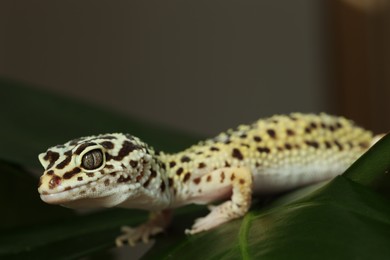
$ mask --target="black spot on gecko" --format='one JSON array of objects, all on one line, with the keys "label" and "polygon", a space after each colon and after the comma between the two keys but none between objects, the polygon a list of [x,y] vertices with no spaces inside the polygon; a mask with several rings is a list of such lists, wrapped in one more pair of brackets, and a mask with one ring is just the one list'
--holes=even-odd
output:
[{"label": "black spot on gecko", "polygon": [[109,160],[114,159],[112,160],[120,161],[126,156],[132,152],[132,151],[136,150],[141,149],[141,147],[133,143],[126,140],[122,145],[122,147],[118,153],[118,155],[116,156],[112,156],[109,154],[107,154],[106,159]]},{"label": "black spot on gecko", "polygon": [[187,182],[190,178],[191,177],[191,173],[188,172],[184,175],[183,182]]},{"label": "black spot on gecko", "polygon": [[168,186],[171,187],[172,187],[174,182],[172,178],[168,178]]},{"label": "black spot on gecko", "polygon": [[80,176],[78,177],[77,178],[78,181],[83,181],[83,177]]},{"label": "black spot on gecko", "polygon": [[212,178],[211,175],[208,175],[206,179],[207,182],[211,182]]},{"label": "black spot on gecko", "polygon": [[105,141],[100,144],[106,149],[113,149],[114,148],[114,144],[112,142],[108,141]]},{"label": "black spot on gecko", "polygon": [[276,132],[272,129],[268,129],[267,132],[270,137],[274,139],[276,139]]},{"label": "black spot on gecko", "polygon": [[105,167],[107,169],[113,169],[114,167],[114,166],[110,164],[106,164]]},{"label": "black spot on gecko", "polygon": [[260,153],[270,153],[270,149],[267,147],[257,147],[257,151]]},{"label": "black spot on gecko", "polygon": [[305,133],[308,134],[312,133],[311,132],[311,128],[310,127],[306,127],[305,129]]},{"label": "black spot on gecko", "polygon": [[132,168],[136,168],[138,165],[138,161],[132,160],[130,160],[130,165]]},{"label": "black spot on gecko", "polygon": [[330,149],[332,146],[330,142],[328,141],[326,141],[324,142],[327,149]]},{"label": "black spot on gecko", "polygon": [[94,177],[94,173],[92,172],[88,173],[85,174],[89,177]]},{"label": "black spot on gecko", "polygon": [[70,162],[72,157],[72,151],[68,151],[63,154],[67,156],[67,157],[55,167],[58,169],[62,169],[66,167]]},{"label": "black spot on gecko", "polygon": [[230,167],[231,166],[226,160],[225,163],[225,167]]},{"label": "black spot on gecko", "polygon": [[220,149],[216,147],[212,147],[214,146],[210,147],[210,151],[219,151]]},{"label": "black spot on gecko", "polygon": [[53,175],[54,173],[54,171],[53,170],[49,170],[49,172],[48,170],[46,174],[49,175]]},{"label": "black spot on gecko", "polygon": [[44,160],[49,161],[49,166],[48,164],[47,169],[51,168],[55,162],[56,161],[59,159],[59,153],[50,151],[48,151],[43,158]]},{"label": "black spot on gecko", "polygon": [[169,167],[172,168],[176,165],[176,162],[175,161],[171,161],[169,164]]},{"label": "black spot on gecko", "polygon": [[183,172],[184,170],[181,166],[176,172],[177,175],[181,175]]},{"label": "black spot on gecko", "polygon": [[319,144],[317,142],[313,141],[305,141],[305,142],[307,145],[317,149],[318,147],[319,149]]},{"label": "black spot on gecko", "polygon": [[181,162],[185,163],[183,162],[188,162],[192,160],[187,156],[183,156],[181,159]]},{"label": "black spot on gecko", "polygon": [[286,129],[286,132],[288,136],[294,136],[295,134],[295,132],[294,131],[290,129]]},{"label": "black spot on gecko", "polygon": [[243,160],[243,156],[239,149],[235,148],[234,148],[232,152],[232,157],[233,157],[239,160]]},{"label": "black spot on gecko", "polygon": [[151,179],[152,179],[150,175],[149,177],[143,185],[144,188],[147,188],[150,183]]},{"label": "black spot on gecko", "polygon": [[201,180],[201,178],[197,177],[199,178],[196,178],[192,181],[196,184],[199,184]]},{"label": "black spot on gecko", "polygon": [[104,182],[105,187],[106,186],[109,186],[110,184],[110,180],[108,179],[107,178]]},{"label": "black spot on gecko", "polygon": [[247,138],[247,134],[242,134],[241,133],[240,138],[244,139]]},{"label": "black spot on gecko", "polygon": [[67,172],[63,175],[64,180],[65,179],[69,179],[71,178],[78,173],[81,172],[81,169],[77,167],[72,170]]},{"label": "black spot on gecko", "polygon": [[285,147],[287,150],[291,150],[292,148],[292,147],[288,142],[287,144],[286,142]]},{"label": "black spot on gecko", "polygon": [[254,136],[253,138],[255,142],[261,142],[262,140],[262,138],[258,136]]},{"label": "black spot on gecko", "polygon": [[165,191],[166,186],[164,181],[162,181],[160,187],[160,191],[163,192]]},{"label": "black spot on gecko", "polygon": [[161,169],[162,168],[164,171],[166,169],[166,165],[165,164],[160,162],[159,164]]},{"label": "black spot on gecko", "polygon": [[206,164],[202,162],[198,164],[198,168],[201,169],[206,167]]},{"label": "black spot on gecko", "polygon": [[335,142],[334,140],[334,143],[338,148],[340,151],[343,150],[343,146],[336,140]]},{"label": "black spot on gecko", "polygon": [[127,182],[131,180],[130,176],[127,176],[126,178],[122,175],[118,178],[117,183],[123,183]]}]

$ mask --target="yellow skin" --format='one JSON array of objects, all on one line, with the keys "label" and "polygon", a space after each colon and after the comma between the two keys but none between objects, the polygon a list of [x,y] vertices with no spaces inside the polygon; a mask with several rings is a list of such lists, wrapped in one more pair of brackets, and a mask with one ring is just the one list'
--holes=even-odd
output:
[{"label": "yellow skin", "polygon": [[196,220],[195,224],[185,233],[193,234],[214,228],[226,222],[244,215],[249,209],[252,195],[281,192],[309,184],[329,179],[340,174],[353,162],[372,145],[374,139],[371,132],[364,130],[345,118],[321,114],[317,115],[296,113],[288,115],[278,115],[257,121],[250,125],[241,125],[236,129],[225,132],[212,139],[207,140],[175,154],[156,153],[153,149],[134,136],[122,134],[110,134],[80,138],[48,149],[46,153],[39,154],[39,158],[45,170],[38,189],[42,199],[47,203],[63,205],[67,207],[114,207],[139,208],[154,212],[148,222],[136,228],[123,227],[125,234],[116,240],[118,247],[125,241],[132,245],[141,240],[147,242],[149,237],[163,231],[169,222],[171,209],[191,203],[206,204],[223,199],[227,200],[218,206],[209,207],[211,212],[206,216]]}]

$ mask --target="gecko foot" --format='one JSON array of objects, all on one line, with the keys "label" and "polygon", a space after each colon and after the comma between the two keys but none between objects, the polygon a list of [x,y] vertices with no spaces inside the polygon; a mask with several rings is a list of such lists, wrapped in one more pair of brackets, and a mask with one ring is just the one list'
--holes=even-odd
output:
[{"label": "gecko foot", "polygon": [[184,233],[192,235],[200,232],[209,230],[214,228],[235,218],[239,217],[239,215],[232,213],[234,212],[229,212],[229,210],[227,210],[231,208],[232,201],[228,201],[216,206],[209,206],[210,213],[206,216],[201,218],[196,219],[194,224],[191,229],[186,229]]},{"label": "gecko foot", "polygon": [[141,241],[145,244],[149,242],[149,238],[163,232],[171,220],[172,215],[170,210],[162,210],[164,211],[154,212],[150,213],[149,221],[137,227],[133,228],[125,226],[122,227],[121,230],[124,234],[116,238],[115,242],[117,247],[120,247],[127,243],[131,246],[135,246],[137,242]]},{"label": "gecko foot", "polygon": [[149,225],[149,223],[147,223],[135,228],[127,227],[129,226],[122,226],[121,230],[124,234],[116,238],[115,242],[117,247],[121,247],[122,246],[127,242],[130,246],[134,246],[137,242],[141,241],[145,244],[149,242],[149,238],[159,233],[163,232],[163,228],[162,227]]}]

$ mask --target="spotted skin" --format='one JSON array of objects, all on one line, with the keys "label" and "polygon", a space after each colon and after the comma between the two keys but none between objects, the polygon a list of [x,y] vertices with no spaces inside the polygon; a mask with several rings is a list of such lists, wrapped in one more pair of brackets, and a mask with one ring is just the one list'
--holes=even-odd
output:
[{"label": "spotted skin", "polygon": [[372,145],[374,139],[371,132],[364,130],[345,118],[321,114],[317,115],[295,113],[288,115],[278,115],[257,121],[250,125],[243,125],[227,131],[176,154],[156,153],[153,149],[136,137],[126,134],[117,133],[79,138],[51,148],[38,156],[45,170],[38,189],[42,199],[47,203],[58,204],[73,208],[82,207],[114,207],[139,208],[154,212],[148,222],[135,229],[125,228],[126,233],[115,241],[120,245],[126,241],[131,245],[140,240],[147,242],[150,237],[164,230],[168,223],[169,211],[174,208],[193,203],[206,204],[222,199],[227,200],[218,206],[210,207],[210,214],[197,220],[191,229],[185,231],[189,234],[193,234],[216,227],[223,223],[242,216],[248,211],[252,195],[280,192],[328,179],[340,174],[353,162]]}]

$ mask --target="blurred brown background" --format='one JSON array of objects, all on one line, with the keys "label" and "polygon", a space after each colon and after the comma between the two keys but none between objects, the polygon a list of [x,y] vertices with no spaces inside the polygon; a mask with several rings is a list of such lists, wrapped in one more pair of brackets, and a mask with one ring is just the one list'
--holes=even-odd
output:
[{"label": "blurred brown background", "polygon": [[38,1],[0,1],[0,76],[31,83],[35,86],[96,103],[130,115],[176,127],[190,132],[211,135],[240,123],[250,122],[260,117],[293,111],[312,112],[324,111],[344,115],[377,132],[387,132],[390,128],[390,109],[388,103],[390,96],[390,12],[389,1],[338,0],[322,1],[305,0],[287,1],[228,1],[184,1]]},{"label": "blurred brown background", "polygon": [[389,104],[390,98],[390,6],[388,0],[371,0],[367,1],[361,0],[333,0],[328,2],[327,9],[329,13],[329,34],[331,42],[329,46],[330,54],[329,64],[330,68],[329,75],[332,87],[331,96],[334,101],[333,107],[335,111],[353,118],[362,124],[378,132],[388,132],[390,128],[390,108]]}]

